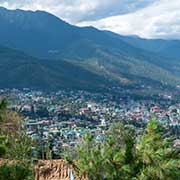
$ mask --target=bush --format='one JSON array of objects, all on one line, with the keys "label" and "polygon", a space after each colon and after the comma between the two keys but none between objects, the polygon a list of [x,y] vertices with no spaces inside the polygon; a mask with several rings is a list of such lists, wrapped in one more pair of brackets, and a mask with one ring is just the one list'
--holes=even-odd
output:
[{"label": "bush", "polygon": [[33,180],[33,173],[31,168],[27,167],[27,165],[16,163],[11,164],[7,163],[3,164],[0,168],[0,180]]},{"label": "bush", "polygon": [[0,157],[3,157],[6,153],[6,146],[4,145],[0,145]]}]

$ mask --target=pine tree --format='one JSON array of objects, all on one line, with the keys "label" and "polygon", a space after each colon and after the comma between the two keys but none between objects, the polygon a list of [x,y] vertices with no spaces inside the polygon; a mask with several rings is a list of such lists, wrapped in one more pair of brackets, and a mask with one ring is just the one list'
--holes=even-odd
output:
[{"label": "pine tree", "polygon": [[149,123],[145,131],[140,140],[140,141],[136,138],[134,129],[129,126],[125,126],[121,124],[117,123],[110,127],[109,131],[105,136],[105,141],[101,142],[102,143],[97,142],[93,136],[89,134],[85,136],[81,144],[76,147],[75,152],[72,156],[68,156],[67,160],[73,167],[75,171],[78,176],[87,176],[89,180],[157,180],[177,180],[180,176],[180,152],[172,147],[172,139],[168,138],[164,138],[163,133],[163,129],[156,119],[152,119]]}]

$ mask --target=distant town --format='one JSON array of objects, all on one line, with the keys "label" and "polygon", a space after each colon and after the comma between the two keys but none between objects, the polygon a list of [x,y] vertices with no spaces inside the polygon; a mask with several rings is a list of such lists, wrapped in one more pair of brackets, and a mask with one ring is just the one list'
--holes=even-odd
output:
[{"label": "distant town", "polygon": [[120,88],[114,88],[112,93],[100,93],[81,91],[61,91],[48,93],[48,92],[35,91],[27,89],[20,90],[16,89],[8,90],[10,89],[2,90],[0,92],[2,97],[6,98],[8,101],[8,108],[17,112],[24,118],[24,126],[27,131],[28,135],[41,144],[42,148],[44,149],[48,146],[50,146],[54,156],[61,154],[60,150],[74,147],[85,133],[93,133],[97,141],[104,141],[103,135],[106,129],[114,122],[121,121],[134,127],[140,132],[143,130],[149,120],[154,117],[158,119],[166,128],[168,133],[175,135],[177,138],[180,134],[180,102],[173,98],[177,94],[170,92],[162,92],[152,98],[152,96],[148,99],[147,97],[141,98],[134,95],[130,94],[130,90],[123,90]]}]

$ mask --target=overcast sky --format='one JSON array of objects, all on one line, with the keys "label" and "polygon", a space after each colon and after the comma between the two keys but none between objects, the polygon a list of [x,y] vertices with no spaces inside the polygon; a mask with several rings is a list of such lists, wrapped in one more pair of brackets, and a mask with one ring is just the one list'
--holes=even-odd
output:
[{"label": "overcast sky", "polygon": [[3,6],[7,8],[14,9],[18,8],[28,10],[44,10],[50,12],[63,19],[70,23],[81,26],[87,26],[92,25],[100,29],[104,29],[112,31],[120,34],[129,35],[138,35],[142,37],[149,38],[163,38],[180,39],[180,0],[0,0],[0,6]]}]

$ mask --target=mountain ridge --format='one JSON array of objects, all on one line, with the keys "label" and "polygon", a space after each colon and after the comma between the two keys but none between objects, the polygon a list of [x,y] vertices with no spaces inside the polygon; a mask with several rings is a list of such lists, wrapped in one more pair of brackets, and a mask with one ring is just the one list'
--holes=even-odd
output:
[{"label": "mountain ridge", "polygon": [[[114,33],[105,31],[101,31],[93,27],[77,27],[69,24],[55,16],[43,11],[6,10],[5,8],[0,9],[0,19],[1,23],[0,34],[0,43],[1,45],[27,54],[40,63],[39,69],[45,66],[46,71],[55,79],[55,84],[58,84],[57,77],[61,77],[61,83],[67,84],[66,83],[67,76],[70,83],[72,79],[72,86],[83,87],[81,72],[89,78],[84,77],[84,83],[88,86],[100,84],[105,87],[107,83],[119,86],[124,86],[136,84],[142,85],[151,82],[156,82],[160,84],[166,84],[170,86],[176,86],[180,84],[180,65],[177,59],[179,59],[157,52],[153,51],[154,47],[151,43],[136,37],[123,37]],[[70,77],[71,70],[70,65],[80,73],[76,81],[72,75]],[[143,47],[143,41],[147,45]],[[56,88],[61,86],[55,85]],[[24,74],[23,69],[21,74]],[[27,83],[30,78],[27,78]],[[1,54],[0,55],[0,59],[2,59]],[[61,66],[66,69],[60,68]],[[165,46],[166,49],[169,46]],[[47,79],[51,79],[49,76]]]}]

